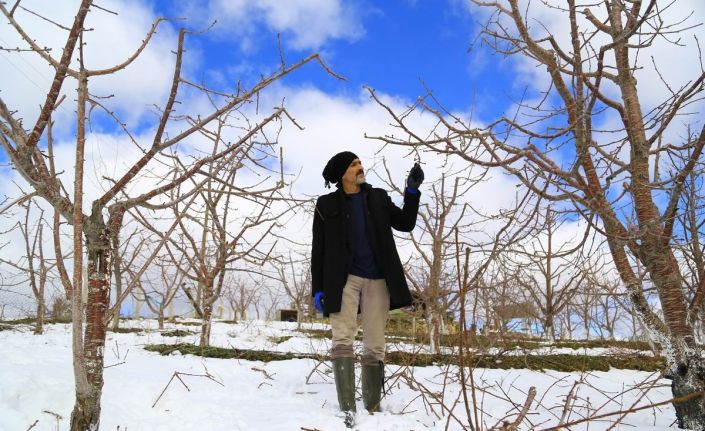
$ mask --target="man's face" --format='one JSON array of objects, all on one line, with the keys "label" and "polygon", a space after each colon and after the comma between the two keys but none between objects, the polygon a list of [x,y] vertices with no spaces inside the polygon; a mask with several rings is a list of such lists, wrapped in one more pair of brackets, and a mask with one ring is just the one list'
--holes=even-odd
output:
[{"label": "man's face", "polygon": [[342,181],[359,185],[365,183],[364,169],[363,168],[360,159],[355,159],[349,166],[343,176]]}]

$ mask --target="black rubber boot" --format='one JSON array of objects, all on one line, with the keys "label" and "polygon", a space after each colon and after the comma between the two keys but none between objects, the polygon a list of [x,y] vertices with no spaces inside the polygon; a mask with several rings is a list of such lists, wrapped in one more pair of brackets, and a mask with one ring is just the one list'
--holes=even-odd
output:
[{"label": "black rubber boot", "polygon": [[371,361],[364,361],[362,365],[362,376],[361,374],[363,402],[365,409],[371,412],[379,412],[380,410],[381,395],[384,381],[384,364],[382,361],[378,361],[374,364],[370,364]]},{"label": "black rubber boot", "polygon": [[355,397],[354,357],[340,357],[332,360],[336,388],[340,409],[344,412],[356,412]]}]

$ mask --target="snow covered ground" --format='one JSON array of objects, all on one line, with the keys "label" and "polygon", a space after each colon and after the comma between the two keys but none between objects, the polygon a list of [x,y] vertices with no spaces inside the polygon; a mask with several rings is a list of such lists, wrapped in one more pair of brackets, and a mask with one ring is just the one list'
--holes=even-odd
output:
[{"label": "snow covered ground", "polygon": [[[144,327],[141,333],[109,333],[106,347],[101,429],[127,431],[151,430],[345,430],[338,412],[336,393],[328,364],[309,359],[264,362],[212,358],[175,354],[164,356],[143,350],[144,345],[177,342],[197,343],[199,327],[167,324],[165,330],[183,329],[195,333],[184,337],[164,337],[156,329],[156,321],[127,321],[122,327]],[[571,408],[565,415],[564,422],[578,420],[588,415],[604,414],[664,401],[670,398],[670,383],[650,373],[624,370],[583,374],[548,371],[475,369],[474,374],[478,415],[488,429],[506,416],[513,418],[523,403],[530,386],[536,387],[537,395],[520,429],[545,429],[559,424],[568,394],[572,391]],[[70,413],[73,406],[73,376],[69,325],[48,325],[44,335],[33,335],[29,326],[0,331],[0,430],[27,430],[38,420],[32,430],[68,430]],[[362,402],[358,401],[357,430],[446,430],[461,430],[467,419],[456,367],[402,367],[388,364],[386,371],[390,390],[382,402],[383,412],[372,415],[362,411]],[[295,332],[295,323],[251,321],[238,324],[215,323],[212,335],[213,346],[301,353],[327,353],[330,341]],[[670,403],[627,414],[614,429],[631,430],[660,430],[674,428],[675,413]],[[573,429],[597,430],[610,428],[620,414],[569,427]],[[180,381],[171,377],[180,372]]]}]

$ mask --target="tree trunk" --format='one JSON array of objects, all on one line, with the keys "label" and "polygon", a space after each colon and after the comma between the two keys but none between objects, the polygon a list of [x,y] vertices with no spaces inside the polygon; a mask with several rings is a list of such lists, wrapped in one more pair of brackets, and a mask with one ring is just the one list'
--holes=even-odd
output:
[{"label": "tree trunk", "polygon": [[553,316],[551,312],[547,312],[547,314],[544,323],[544,328],[545,334],[551,342],[555,342],[555,331],[553,319]]},{"label": "tree trunk", "polygon": [[33,333],[39,335],[37,334],[42,334],[45,320],[46,311],[46,307],[44,299],[42,295],[38,300],[36,315],[36,319],[35,326]]},{"label": "tree trunk", "polygon": [[[632,340],[636,341],[640,339],[640,330],[641,328],[640,323],[634,304],[629,303],[629,308],[628,312],[631,319],[631,326],[633,334],[632,335]],[[625,309],[626,311],[626,306]]]},{"label": "tree trunk", "polygon": [[[114,311],[111,321],[112,323],[112,331],[115,332],[119,329],[120,307],[117,307]],[[116,298],[118,298],[121,296],[122,290],[121,288],[117,288],[116,291]]]},{"label": "tree trunk", "polygon": [[440,354],[440,320],[439,313],[435,310],[429,310],[429,315],[430,315],[428,332],[429,334],[430,345],[431,351],[436,354]]},{"label": "tree trunk", "polygon": [[436,352],[437,348],[436,347],[434,333],[433,329],[434,323],[433,325],[433,320],[432,318],[428,320],[427,321],[427,332],[429,339],[429,345],[430,349],[432,352]]},{"label": "tree trunk", "polygon": [[[570,308],[566,308],[565,316],[564,321],[565,319],[565,330],[567,334],[568,339],[572,340],[574,337],[573,338],[573,333],[574,329],[572,324],[571,317]],[[564,334],[563,334],[564,338],[566,335]]]},{"label": "tree trunk", "polygon": [[96,394],[91,391],[87,393],[76,394],[76,401],[71,416],[71,431],[94,431],[99,429],[100,407],[100,394]]},{"label": "tree trunk", "polygon": [[301,327],[303,319],[303,305],[299,302],[298,301],[296,305],[297,317],[297,330],[301,331]]},{"label": "tree trunk", "polygon": [[167,309],[168,318],[171,322],[172,321],[176,318],[175,317],[173,302],[173,298],[172,301],[169,302]]},{"label": "tree trunk", "polygon": [[211,329],[212,309],[212,304],[205,303],[203,308],[203,312],[201,329],[201,333],[199,345],[201,347],[208,347]]},{"label": "tree trunk", "polygon": [[164,308],[162,307],[159,308],[157,319],[158,317],[158,328],[159,330],[163,330],[164,328]]},{"label": "tree trunk", "polygon": [[198,289],[199,295],[197,296],[201,304],[202,320],[200,341],[199,344],[200,347],[208,347],[209,343],[212,324],[213,312],[213,308],[215,300],[214,296],[214,290],[213,286],[214,280],[209,278],[204,282],[198,282]]},{"label": "tree trunk", "polygon": [[[47,267],[43,251],[43,226],[40,222],[38,227],[39,233],[38,232],[39,245],[39,270],[38,268],[39,277],[37,301],[37,309],[36,324],[34,334],[42,334],[46,316],[46,308],[45,289],[47,278]],[[32,255],[30,258],[30,263],[33,258]],[[34,277],[34,274],[30,274],[30,277]],[[43,216],[39,218],[42,220]]]},{"label": "tree trunk", "polygon": [[[107,325],[105,319],[106,312],[109,306],[110,289],[109,252],[109,244],[101,240],[102,234],[96,239],[88,239],[88,297],[86,305],[86,323],[83,354],[85,361],[88,387],[83,390],[77,390],[76,401],[71,417],[71,431],[97,430],[99,427],[103,381],[104,350]],[[87,238],[92,235],[87,231]]]},{"label": "tree trunk", "polygon": [[140,319],[141,317],[142,300],[135,298],[134,301],[133,319]]},{"label": "tree trunk", "polygon": [[[674,398],[689,397],[688,399],[678,402],[674,402],[677,420],[679,428],[685,428],[700,431],[705,431],[705,396],[701,395],[705,392],[705,368],[702,363],[702,359],[695,356],[691,356],[686,363],[679,363],[675,367],[671,367],[672,391]],[[693,396],[699,393],[699,396]]]},{"label": "tree trunk", "polygon": [[[113,262],[113,267],[115,290],[115,298],[120,298],[122,294],[122,285],[121,262],[121,258],[119,250],[119,238],[117,234],[114,234],[112,240],[112,246],[114,251]],[[119,327],[120,307],[116,307],[112,317],[112,329],[115,333]]]}]

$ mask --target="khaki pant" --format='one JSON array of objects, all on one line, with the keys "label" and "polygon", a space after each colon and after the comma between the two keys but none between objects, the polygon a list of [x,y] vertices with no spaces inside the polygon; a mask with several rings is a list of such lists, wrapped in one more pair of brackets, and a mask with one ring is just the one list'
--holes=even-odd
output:
[{"label": "khaki pant", "polygon": [[353,356],[352,347],[358,327],[357,317],[359,304],[363,333],[363,356],[371,356],[380,361],[384,361],[385,347],[385,330],[388,316],[390,301],[389,293],[384,279],[367,279],[349,274],[343,290],[341,308],[341,312],[329,314],[332,331],[332,358],[348,356]]}]

